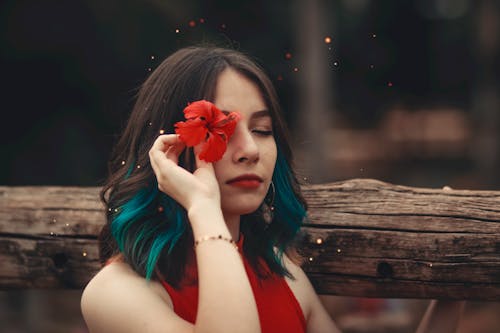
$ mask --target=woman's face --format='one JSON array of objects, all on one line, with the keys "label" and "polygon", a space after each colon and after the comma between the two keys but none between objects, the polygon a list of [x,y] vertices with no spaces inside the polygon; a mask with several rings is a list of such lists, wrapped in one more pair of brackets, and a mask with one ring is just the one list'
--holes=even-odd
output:
[{"label": "woman's face", "polygon": [[219,76],[216,87],[214,103],[220,110],[229,112],[234,111],[238,112],[241,117],[231,138],[228,143],[227,149],[221,160],[214,164],[215,173],[218,181],[221,193],[221,202],[223,214],[239,215],[251,213],[259,207],[266,195],[272,178],[277,156],[277,146],[272,132],[273,128],[271,117],[257,85],[233,69],[226,69]]}]

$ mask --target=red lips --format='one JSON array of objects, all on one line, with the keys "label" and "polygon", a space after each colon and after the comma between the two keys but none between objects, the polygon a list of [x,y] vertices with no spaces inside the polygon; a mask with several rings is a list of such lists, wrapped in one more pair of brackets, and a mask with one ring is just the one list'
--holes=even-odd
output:
[{"label": "red lips", "polygon": [[254,189],[260,186],[260,184],[264,181],[260,177],[254,174],[244,174],[230,180],[226,182],[228,184],[234,186],[243,188]]}]

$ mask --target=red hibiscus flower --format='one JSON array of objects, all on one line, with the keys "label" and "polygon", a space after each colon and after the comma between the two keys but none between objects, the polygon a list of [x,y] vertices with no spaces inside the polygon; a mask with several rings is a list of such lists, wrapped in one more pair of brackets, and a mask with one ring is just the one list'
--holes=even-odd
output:
[{"label": "red hibiscus flower", "polygon": [[200,100],[189,104],[184,110],[186,121],[180,121],[175,124],[175,131],[179,136],[180,140],[184,142],[188,147],[192,147],[202,143],[201,150],[199,154],[199,158],[208,162],[214,162],[221,159],[226,149],[228,140],[234,132],[237,122],[240,117],[238,113],[232,112],[226,115],[210,102],[204,100]]}]

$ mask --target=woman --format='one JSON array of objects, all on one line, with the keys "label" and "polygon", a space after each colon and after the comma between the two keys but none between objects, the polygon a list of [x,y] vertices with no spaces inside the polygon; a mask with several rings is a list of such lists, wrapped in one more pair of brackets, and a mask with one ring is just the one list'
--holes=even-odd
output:
[{"label": "woman", "polygon": [[[173,53],[155,70],[142,86],[129,121],[114,151],[110,166],[110,176],[102,191],[102,198],[108,209],[108,222],[100,236],[101,256],[106,265],[88,284],[82,296],[82,313],[91,332],[339,332],[301,268],[293,243],[306,211],[299,184],[292,168],[292,156],[275,91],[268,77],[250,58],[234,50],[209,47],[189,47]],[[201,138],[201,144],[190,142],[190,133]],[[207,150],[210,146],[219,153],[207,158]],[[191,124],[205,124],[201,133]],[[196,106],[202,109],[185,111]],[[433,317],[431,312],[428,321],[432,323]],[[212,116],[219,121],[206,120]]]}]

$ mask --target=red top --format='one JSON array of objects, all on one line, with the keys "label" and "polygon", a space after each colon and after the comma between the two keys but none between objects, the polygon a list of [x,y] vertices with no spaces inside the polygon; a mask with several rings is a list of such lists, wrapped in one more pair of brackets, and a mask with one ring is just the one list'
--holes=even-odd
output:
[{"label": "red top", "polygon": [[[245,257],[243,257],[244,266],[256,300],[262,333],[275,333],[279,332],[296,333],[302,333],[306,332],[306,322],[301,308],[296,298],[283,277],[273,273],[269,278],[261,279],[253,269]],[[188,322],[195,323],[198,303],[198,287],[197,283],[185,285],[181,284],[180,289],[175,289],[163,280],[162,283],[169,295],[172,301],[175,313]],[[239,251],[241,252],[243,237],[242,235],[238,244]],[[188,270],[193,269],[196,275],[196,265]]]}]

